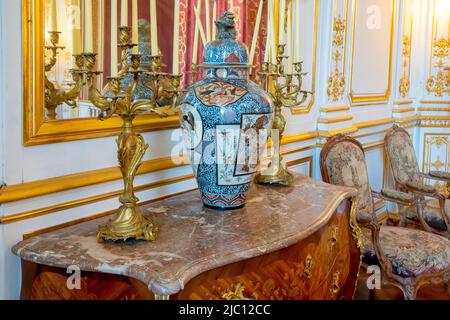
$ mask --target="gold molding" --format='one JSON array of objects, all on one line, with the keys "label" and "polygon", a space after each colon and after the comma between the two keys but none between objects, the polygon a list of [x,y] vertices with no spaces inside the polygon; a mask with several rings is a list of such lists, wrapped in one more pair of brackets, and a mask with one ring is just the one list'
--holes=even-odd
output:
[{"label": "gold molding", "polygon": [[331,113],[343,111],[349,111],[351,109],[350,106],[339,106],[337,107],[328,107],[320,108],[320,110],[319,111],[323,113]]},{"label": "gold molding", "polygon": [[420,103],[425,104],[446,104],[450,105],[450,101],[448,100],[421,100]]},{"label": "gold molding", "polygon": [[413,103],[413,100],[399,100],[401,101],[396,101],[392,104],[397,105],[408,105]]},{"label": "gold molding", "polygon": [[354,126],[360,129],[371,127],[378,126],[386,124],[390,124],[393,123],[394,120],[391,118],[384,118],[386,119],[382,119],[371,121],[355,123]]},{"label": "gold molding", "polygon": [[[59,192],[85,187],[118,180],[122,177],[119,167],[112,167],[85,172],[31,182],[16,185],[6,186],[0,190],[0,204],[12,202]],[[158,171],[170,169],[186,165],[185,163],[179,164],[175,164],[170,157],[159,159],[144,161],[137,174],[139,175],[146,174]],[[176,160],[182,163],[183,159],[180,158]]]},{"label": "gold molding", "polygon": [[[88,197],[51,206],[11,215],[3,217],[0,217],[0,224],[9,224],[42,216],[90,204],[115,198],[121,194],[122,190],[110,192],[104,194]],[[191,174],[183,176],[167,179],[146,184],[135,187],[135,192],[140,192],[164,186],[170,185],[189,180],[195,177]],[[313,162],[313,156],[298,159],[287,163],[288,166],[309,162],[310,162],[310,175],[312,178]],[[169,197],[167,195],[163,198]],[[305,151],[308,148],[304,148]],[[111,211],[112,214],[115,211]]]},{"label": "gold molding", "polygon": [[437,112],[450,112],[450,108],[446,108],[432,107],[420,107],[419,106],[418,111],[422,111]]},{"label": "gold molding", "polygon": [[[60,192],[94,185],[113,181],[121,179],[122,176],[118,167],[110,167],[96,170],[41,180],[14,185],[4,187],[0,189],[0,204],[5,203],[14,202],[26,199]],[[146,174],[158,171],[166,170],[188,165],[187,160],[181,158],[173,159],[178,163],[174,163],[172,157],[144,161],[136,175]],[[282,140],[282,145],[309,140],[317,137],[317,132],[306,132],[298,134],[285,136]],[[290,151],[282,151],[287,153]]]},{"label": "gold molding", "polygon": [[[401,6],[402,14],[402,31],[403,35],[401,52],[401,56],[403,60],[402,67],[402,75],[399,81],[398,87],[398,91],[401,97],[405,98],[409,95],[411,87],[410,88],[411,82],[411,55],[413,32],[413,13],[411,7],[408,6],[409,12],[406,12],[405,1],[402,1],[402,8]],[[410,15],[409,28],[409,35],[405,35],[405,31],[407,20],[407,15]]]},{"label": "gold molding", "polygon": [[396,113],[403,113],[414,112],[415,110],[415,108],[413,107],[409,107],[411,108],[397,109],[393,109],[393,111],[391,112]]},{"label": "gold molding", "polygon": [[356,15],[357,11],[357,1],[354,1],[353,25],[352,36],[352,48],[350,78],[350,92],[349,96],[352,104],[373,103],[378,102],[387,102],[389,99],[391,93],[392,79],[393,42],[394,34],[395,16],[396,0],[391,0],[391,12],[390,35],[389,45],[388,80],[387,91],[383,94],[377,95],[355,95],[352,90],[353,86],[353,71],[354,63],[355,43],[356,23],[357,19]]},{"label": "gold molding", "polygon": [[313,139],[317,137],[317,132],[313,131],[309,132],[307,132],[291,135],[287,135],[283,136],[282,141],[281,139],[281,144],[284,145],[307,140]]},{"label": "gold molding", "polygon": [[325,124],[331,124],[336,123],[349,121],[353,120],[353,117],[351,116],[339,116],[341,117],[328,118],[324,118],[318,119],[318,123]]},{"label": "gold molding", "polygon": [[[43,92],[44,84],[44,55],[43,51],[44,37],[44,12],[43,8],[44,0],[22,0],[23,56],[23,118],[24,122],[23,129],[23,145],[27,146],[104,137],[117,135],[120,131],[122,124],[120,119],[113,118],[103,122],[96,119],[81,119],[50,121],[44,121],[44,96]],[[158,115],[141,115],[136,119],[135,124],[139,132],[161,130],[179,127],[179,121],[177,116],[160,119]],[[40,95],[36,92],[43,93]]]},{"label": "gold molding", "polygon": [[358,131],[358,128],[352,125],[352,126],[347,127],[334,130],[324,131],[326,130],[319,130],[318,133],[319,137],[326,138],[328,138],[334,136],[338,134],[349,134]]},{"label": "gold molding", "polygon": [[[90,204],[115,198],[121,195],[124,192],[121,190],[116,191],[72,201],[67,202],[51,206],[21,213],[11,215],[0,218],[0,224],[9,224],[20,221],[38,217],[65,210]],[[155,182],[135,187],[135,191],[139,192],[181,182],[188,180],[193,179],[194,175],[185,175],[187,176],[178,177]]]},{"label": "gold molding", "polygon": [[311,87],[312,92],[310,101],[306,107],[299,108],[295,108],[291,109],[291,113],[295,115],[309,113],[311,109],[314,104],[316,95],[315,94],[317,63],[317,51],[318,35],[319,13],[319,0],[315,0],[314,25],[313,56],[313,60],[312,69],[310,72],[312,76]]},{"label": "gold molding", "polygon": [[384,142],[380,143],[377,143],[372,145],[368,145],[363,147],[365,152],[369,152],[377,149],[381,149],[384,148]]},{"label": "gold molding", "polygon": [[300,159],[289,161],[286,163],[286,167],[289,168],[293,166],[299,165],[302,164],[309,163],[309,177],[313,178],[313,158],[314,157],[310,156],[308,157],[307,157]]}]

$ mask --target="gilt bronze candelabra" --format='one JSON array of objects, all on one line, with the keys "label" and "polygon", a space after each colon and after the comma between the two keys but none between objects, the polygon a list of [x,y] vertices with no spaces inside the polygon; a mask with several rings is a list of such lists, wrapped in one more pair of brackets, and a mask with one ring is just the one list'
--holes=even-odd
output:
[{"label": "gilt bronze candelabra", "polygon": [[[122,131],[117,140],[118,150],[118,158],[124,183],[124,191],[120,198],[121,205],[115,218],[100,226],[97,237],[99,241],[110,240],[114,241],[131,239],[152,241],[157,238],[158,228],[152,219],[143,215],[138,205],[138,199],[134,193],[134,178],[142,162],[143,157],[149,146],[145,142],[143,137],[134,130],[133,119],[140,114],[153,112],[163,117],[176,113],[176,100],[179,95],[179,88],[180,80],[179,76],[172,76],[161,71],[161,56],[151,56],[151,71],[144,71],[140,69],[141,55],[129,53],[135,45],[130,43],[130,28],[122,27],[120,31],[120,47],[122,51],[120,71],[116,77],[110,77],[108,86],[102,94],[95,86],[95,79],[101,72],[93,71],[95,63],[95,54],[88,53],[84,54],[84,64],[87,71],[87,82],[89,86],[89,98],[93,105],[100,110],[99,119],[103,120],[118,115],[123,121]],[[142,75],[152,78],[149,88],[153,91],[152,99],[132,99]],[[160,106],[158,102],[162,95],[170,95],[175,101],[167,106]],[[125,76],[132,74],[133,82],[124,89],[121,83]],[[163,80],[172,84],[170,89],[160,84]]]},{"label": "gilt bronze candelabra", "polygon": [[45,100],[46,118],[50,120],[54,120],[57,118],[57,114],[56,110],[59,105],[65,103],[73,108],[77,107],[77,99],[84,84],[83,79],[84,70],[83,69],[83,59],[82,55],[74,55],[75,61],[75,68],[71,70],[71,72],[74,83],[68,92],[58,87],[48,79],[47,74],[49,72],[53,69],[56,64],[58,53],[65,48],[58,45],[59,43],[60,32],[54,31],[48,32],[49,36],[50,45],[45,46],[45,71],[44,80],[45,86],[44,90],[45,94]]},{"label": "gilt bronze candelabra", "polygon": [[276,184],[286,186],[290,186],[293,181],[293,175],[282,165],[281,144],[282,139],[286,126],[286,120],[282,112],[283,107],[294,108],[299,106],[304,103],[311,92],[302,90],[302,85],[303,77],[309,73],[302,72],[303,62],[298,62],[293,64],[294,73],[285,73],[284,62],[289,57],[285,55],[285,45],[278,45],[278,51],[276,64],[265,62],[262,67],[261,78],[261,85],[269,94],[273,101],[275,110],[274,115],[274,120],[271,137],[272,141],[273,151],[269,167],[258,172],[256,176],[255,181],[260,184]]}]

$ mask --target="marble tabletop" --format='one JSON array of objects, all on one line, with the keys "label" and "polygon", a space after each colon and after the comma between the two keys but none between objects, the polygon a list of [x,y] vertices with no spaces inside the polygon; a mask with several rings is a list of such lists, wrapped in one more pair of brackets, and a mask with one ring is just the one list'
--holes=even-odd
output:
[{"label": "marble tabletop", "polygon": [[111,217],[90,221],[30,238],[17,244],[12,249],[13,253],[25,260],[45,265],[62,268],[77,265],[81,270],[123,275],[135,278],[145,283],[154,294],[167,296],[178,293],[189,280],[206,271],[236,262],[282,249],[301,241],[317,231],[326,224],[342,201],[356,195],[355,189],[332,186],[301,175],[295,175],[293,187],[270,187],[256,185],[252,186],[247,205],[242,209],[221,212],[203,207],[198,191],[194,191],[156,202],[143,207],[143,212],[152,216],[160,229],[159,238],[154,242],[98,243],[96,237],[97,227]]}]

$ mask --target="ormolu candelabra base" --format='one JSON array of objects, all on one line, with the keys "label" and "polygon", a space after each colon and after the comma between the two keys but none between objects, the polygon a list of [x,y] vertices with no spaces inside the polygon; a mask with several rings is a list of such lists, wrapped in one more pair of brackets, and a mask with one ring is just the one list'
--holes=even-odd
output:
[{"label": "ormolu candelabra base", "polygon": [[284,186],[288,187],[292,185],[293,181],[293,175],[289,172],[283,168],[282,168],[274,175],[263,175],[259,172],[256,177],[256,182],[259,184],[264,184],[277,185]]},{"label": "ormolu candelabra base", "polygon": [[[293,175],[286,169],[282,166],[279,166],[277,170],[272,173],[267,172],[259,172],[257,173],[255,178],[255,182],[259,184],[265,184],[285,186],[288,187],[292,185],[293,181]],[[272,171],[270,166],[268,170],[268,171]]]},{"label": "ormolu candelabra base", "polygon": [[117,216],[114,219],[103,225],[99,226],[99,230],[97,236],[99,242],[111,240],[112,241],[125,241],[129,239],[152,241],[156,240],[158,232],[158,228],[151,218],[143,215],[140,208],[135,204],[123,204],[118,210]]}]

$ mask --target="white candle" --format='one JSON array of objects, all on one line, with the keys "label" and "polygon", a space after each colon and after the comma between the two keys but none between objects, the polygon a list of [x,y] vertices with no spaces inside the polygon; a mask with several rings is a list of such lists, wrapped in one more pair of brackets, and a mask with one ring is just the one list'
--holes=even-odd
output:
[{"label": "white candle", "polygon": [[175,0],[174,15],[174,25],[173,46],[173,65],[172,72],[175,76],[179,74],[179,26],[180,4],[180,0]]},{"label": "white candle", "polygon": [[292,6],[290,6],[287,13],[288,15],[287,37],[286,44],[287,42],[287,53],[288,57],[286,62],[287,64],[287,73],[292,75],[293,71],[293,66],[292,61],[293,63],[293,58],[292,53],[293,55],[293,51],[292,24],[292,9],[291,11]]},{"label": "white candle", "polygon": [[84,33],[85,31],[84,46],[84,52],[87,53],[92,53],[94,52],[93,43],[93,31],[92,10],[92,0],[85,0],[85,28]]},{"label": "white candle", "polygon": [[206,21],[206,37],[208,42],[211,41],[211,29],[210,12],[210,0],[205,0]]},{"label": "white candle", "polygon": [[[196,19],[195,26],[194,38],[193,49],[192,60],[192,64],[197,64],[198,62],[198,54],[199,36],[200,31],[199,28],[199,23],[198,19]],[[200,0],[197,0],[197,5],[201,4],[200,3]]]},{"label": "white candle", "polygon": [[80,4],[79,0],[72,0],[71,3],[73,16],[71,17],[72,21],[72,54],[74,55],[78,55],[82,53],[82,40],[80,16]]},{"label": "white candle", "polygon": [[229,11],[234,12],[234,0],[230,0],[229,3],[230,4]]},{"label": "white candle", "polygon": [[135,45],[132,50],[132,54],[138,54],[139,52],[139,46],[138,48],[139,40],[138,20],[138,1],[136,0],[132,0],[132,44],[136,44]]},{"label": "white candle", "polygon": [[198,24],[198,26],[200,33],[201,39],[202,37],[203,46],[205,46],[207,42],[207,40],[201,19],[201,6],[195,6],[194,4],[194,10],[196,18],[196,24]]},{"label": "white candle", "polygon": [[159,54],[158,36],[157,19],[156,0],[150,0],[150,4],[151,24],[151,54],[154,56],[160,55]]},{"label": "white candle", "polygon": [[50,5],[50,23],[48,32],[49,31],[54,31],[52,32],[58,31],[57,20],[57,4],[56,0],[51,0]]},{"label": "white candle", "polygon": [[260,26],[262,14],[263,4],[263,0],[260,0],[259,9],[258,7],[258,12],[256,20],[255,28],[253,36],[251,49],[250,54],[250,61],[249,59],[250,65],[253,65],[254,59],[254,57],[256,50],[257,41],[259,36]]},{"label": "white candle", "polygon": [[269,0],[267,14],[267,24],[266,37],[266,41],[264,57],[264,62],[270,62],[270,49],[271,45],[270,40],[270,27],[271,29],[270,20],[271,22],[270,15],[270,3],[271,1]]},{"label": "white candle", "polygon": [[284,27],[285,17],[285,0],[281,0],[280,3],[279,22],[278,42],[278,44],[283,44],[284,42],[285,31]]},{"label": "white candle", "polygon": [[118,73],[118,55],[117,51],[118,49],[117,44],[118,40],[117,17],[118,8],[117,7],[117,0],[111,0],[111,74],[110,72],[111,77],[116,77]]},{"label": "white candle", "polygon": [[124,27],[128,26],[128,0],[121,0],[121,26]]},{"label": "white candle", "polygon": [[214,0],[213,9],[212,27],[212,40],[215,40],[216,36],[216,29],[215,22],[217,19],[217,0]]},{"label": "white candle", "polygon": [[[275,38],[275,19],[274,14],[272,10],[268,10],[270,11],[270,27],[271,25],[270,32],[270,40],[271,46],[270,44],[271,54],[270,52],[271,59],[271,63],[276,65],[277,61],[277,46]],[[273,0],[270,0],[270,4],[269,8],[273,8],[274,2],[273,4]]]},{"label": "white candle", "polygon": [[294,37],[297,41],[297,45],[294,45],[293,48],[294,53],[293,60],[294,63],[301,62],[301,50],[300,52],[301,47],[298,42],[300,41],[300,31],[301,33],[300,24],[301,19],[300,14],[300,5],[296,1],[294,9],[295,10],[294,19],[293,26],[294,24]]}]

